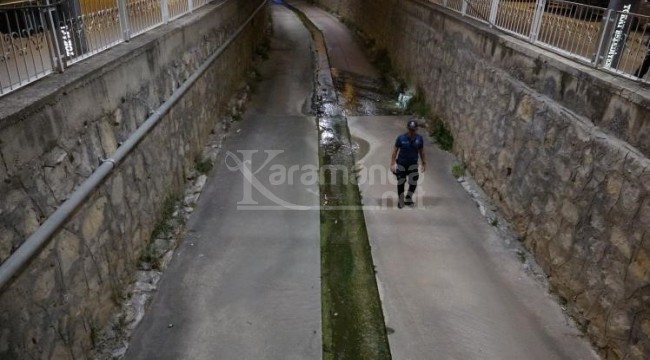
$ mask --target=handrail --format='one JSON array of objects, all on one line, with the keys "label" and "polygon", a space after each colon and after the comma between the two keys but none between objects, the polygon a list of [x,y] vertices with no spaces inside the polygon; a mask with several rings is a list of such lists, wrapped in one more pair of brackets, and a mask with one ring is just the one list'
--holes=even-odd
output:
[{"label": "handrail", "polygon": [[235,33],[210,56],[155,112],[148,117],[145,121],[115,152],[112,157],[105,159],[99,167],[68,198],[32,235],[27,238],[23,244],[0,265],[0,290],[2,290],[51,239],[53,234],[57,232],[74,211],[78,208],[103,181],[108,175],[136,146],[158,123],[171,108],[191,87],[242,32],[266,4],[266,0],[263,0],[250,17],[237,29]]}]

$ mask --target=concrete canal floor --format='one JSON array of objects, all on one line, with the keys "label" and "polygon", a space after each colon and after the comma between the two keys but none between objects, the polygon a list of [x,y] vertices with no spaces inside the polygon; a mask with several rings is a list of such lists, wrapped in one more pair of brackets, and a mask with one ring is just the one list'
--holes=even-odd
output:
[{"label": "concrete canal floor", "polygon": [[[162,279],[150,309],[134,334],[126,359],[319,359],[322,353],[321,330],[318,184],[303,186],[298,182],[273,185],[269,179],[271,165],[317,165],[317,131],[313,117],[306,115],[312,92],[313,75],[309,33],[293,13],[282,6],[272,6],[275,30],[268,59],[261,70],[262,80],[240,125],[241,130],[224,143],[223,155],[231,152],[233,156],[225,156],[212,172],[188,227],[188,232]],[[284,209],[254,187],[255,194],[246,193],[243,169],[237,167],[248,160],[254,175],[272,195],[294,204],[313,208],[306,211]],[[266,150],[281,150],[270,164],[263,165],[267,157]]]},{"label": "concrete canal floor", "polygon": [[[274,182],[272,175],[281,168],[319,166],[319,132],[316,119],[311,115],[314,71],[311,35],[294,12],[280,4],[271,4],[274,26],[269,59],[261,70],[263,79],[241,124],[241,131],[225,143],[223,159],[212,173],[188,227],[188,232],[164,276],[152,305],[132,339],[126,359],[319,359],[323,357],[323,326],[336,314],[321,314],[321,198],[318,184],[310,181]],[[415,208],[399,209],[388,196],[395,186],[389,181],[359,183],[366,226],[377,280],[385,329],[392,359],[487,359],[502,360],[541,359],[599,359],[547,290],[544,284],[524,269],[518,256],[479,211],[474,201],[450,173],[453,157],[426,141],[427,167],[417,191]],[[323,33],[335,82],[345,78],[364,79],[371,84],[379,75],[349,31],[334,17],[304,1],[288,1],[301,12]],[[404,131],[406,117],[372,110],[372,106],[351,107],[347,112],[347,124],[351,135],[364,145],[355,160],[365,167],[387,168],[395,137]],[[340,101],[355,102],[347,94],[364,90],[342,87],[338,91]],[[325,352],[325,358],[337,358],[336,353]],[[245,176],[254,181],[247,188]]]}]

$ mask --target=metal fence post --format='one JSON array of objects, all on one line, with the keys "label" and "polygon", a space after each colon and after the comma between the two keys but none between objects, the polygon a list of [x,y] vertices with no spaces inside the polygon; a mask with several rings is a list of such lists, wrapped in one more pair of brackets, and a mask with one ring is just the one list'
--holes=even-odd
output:
[{"label": "metal fence post", "polygon": [[122,33],[123,40],[127,43],[130,39],[130,34],[131,36],[128,17],[128,9],[126,5],[126,0],[118,0],[117,2],[120,26]]},{"label": "metal fence post", "polygon": [[537,40],[541,26],[541,23],[546,3],[546,0],[536,0],[536,6],[531,25],[529,37],[530,41],[534,43]]},{"label": "metal fence post", "polygon": [[592,60],[592,63],[596,68],[600,62],[604,57],[606,47],[605,40],[610,33],[611,23],[613,23],[612,16],[615,10],[611,9],[607,9],[604,16],[602,21],[600,30],[598,43],[596,52]]},{"label": "metal fence post", "polygon": [[194,7],[193,2],[193,0],[188,0],[188,11],[191,12],[192,12]]},{"label": "metal fence post", "polygon": [[491,3],[491,5],[489,17],[489,22],[491,25],[495,25],[496,23],[497,14],[499,5],[499,0],[492,0]]},{"label": "metal fence post", "polygon": [[462,0],[461,10],[461,14],[464,16],[466,15],[467,7],[467,2],[470,0]]},{"label": "metal fence post", "polygon": [[55,65],[56,69],[60,72],[64,72],[66,66],[61,50],[61,46],[57,32],[58,26],[57,21],[54,19],[59,17],[53,14],[56,10],[55,6],[50,4],[50,0],[47,0],[46,3],[47,7],[46,8],[47,15],[46,18],[49,28],[49,33],[51,38],[51,42],[54,47],[54,56],[51,52],[52,61]]},{"label": "metal fence post", "polygon": [[163,23],[168,23],[169,19],[169,14],[168,1],[166,0],[159,0],[161,1],[161,5],[162,17]]}]

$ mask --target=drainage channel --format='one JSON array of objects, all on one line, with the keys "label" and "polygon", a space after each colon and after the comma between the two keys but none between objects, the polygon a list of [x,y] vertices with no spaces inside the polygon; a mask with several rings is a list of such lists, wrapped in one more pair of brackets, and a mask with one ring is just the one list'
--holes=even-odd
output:
[{"label": "drainage channel", "polygon": [[320,185],[321,205],[321,275],[323,338],[323,359],[390,359],[391,357],[371,252],[359,191],[353,170],[355,165],[354,152],[356,147],[350,135],[344,111],[338,100],[334,81],[331,72],[324,38],[322,33],[303,13],[289,5],[285,4],[296,13],[311,34],[316,65],[314,103],[319,134],[319,152],[320,166],[323,171],[323,180]]}]

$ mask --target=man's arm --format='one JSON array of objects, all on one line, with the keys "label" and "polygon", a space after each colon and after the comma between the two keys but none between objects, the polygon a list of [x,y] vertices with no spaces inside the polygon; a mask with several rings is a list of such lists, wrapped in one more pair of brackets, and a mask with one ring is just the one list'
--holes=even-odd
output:
[{"label": "man's arm", "polygon": [[396,146],[395,146],[392,153],[391,158],[390,165],[390,169],[393,174],[396,170],[396,159],[398,151],[398,147]]},{"label": "man's arm", "polygon": [[426,170],[426,161],[425,154],[423,150],[423,148],[422,146],[419,150],[419,154],[421,159],[422,170],[423,174]]}]

